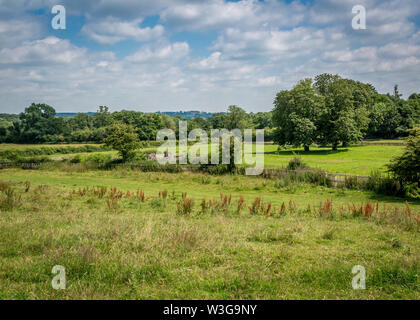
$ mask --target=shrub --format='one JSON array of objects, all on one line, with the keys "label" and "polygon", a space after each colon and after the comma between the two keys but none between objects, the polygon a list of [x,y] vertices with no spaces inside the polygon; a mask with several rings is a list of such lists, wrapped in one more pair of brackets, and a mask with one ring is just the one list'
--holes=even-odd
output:
[{"label": "shrub", "polygon": [[82,159],[80,155],[75,155],[75,156],[71,158],[69,162],[73,164],[80,163],[81,163]]},{"label": "shrub", "polygon": [[200,171],[213,175],[221,175],[225,174],[230,173],[228,166],[224,164],[218,164],[214,165],[210,164],[205,164],[207,165],[201,165],[199,168]]},{"label": "shrub", "polygon": [[404,187],[411,184],[417,184],[417,188],[420,188],[420,128],[416,128],[410,131],[410,135],[407,140],[405,149],[404,153],[400,156],[396,158],[388,165],[388,169],[395,178],[399,180]]},{"label": "shrub", "polygon": [[135,131],[134,127],[130,125],[119,123],[114,123],[107,128],[107,135],[104,141],[106,145],[118,151],[122,158],[124,163],[125,162],[132,159],[135,155],[135,151],[140,145],[138,135]]},{"label": "shrub", "polygon": [[0,158],[5,159],[14,160],[18,157],[28,157],[48,155],[61,154],[84,153],[96,152],[107,151],[111,149],[104,145],[93,145],[73,146],[69,146],[52,146],[32,147],[20,150],[8,150],[0,151]]},{"label": "shrub", "polygon": [[15,159],[15,163],[19,165],[30,164],[40,164],[45,163],[53,161],[52,160],[46,156],[33,156],[31,157],[18,157]]},{"label": "shrub", "polygon": [[111,162],[112,160],[112,156],[109,154],[94,154],[86,157],[84,161],[87,162],[92,162],[101,165],[105,165]]},{"label": "shrub", "polygon": [[16,193],[12,188],[8,187],[0,189],[0,211],[11,211],[16,208],[20,206],[21,202],[21,196],[16,194]]},{"label": "shrub", "polygon": [[308,167],[306,165],[303,161],[301,157],[294,156],[289,162],[288,165],[288,169],[291,170],[295,170],[300,168],[304,168]]},{"label": "shrub", "polygon": [[193,204],[194,206],[193,199],[183,197],[182,201],[180,201],[177,205],[177,214],[180,215],[189,215],[192,213],[193,209]]}]

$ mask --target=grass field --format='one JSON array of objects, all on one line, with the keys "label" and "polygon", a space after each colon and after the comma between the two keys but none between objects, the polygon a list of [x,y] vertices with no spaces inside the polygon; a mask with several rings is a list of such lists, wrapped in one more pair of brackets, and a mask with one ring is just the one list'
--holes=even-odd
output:
[{"label": "grass field", "polygon": [[[403,145],[364,145],[341,148],[337,151],[333,151],[329,148],[322,148],[312,147],[310,152],[305,152],[300,148],[292,148],[278,151],[278,146],[269,144],[264,146],[265,153],[264,160],[266,168],[279,168],[287,166],[288,162],[296,155],[300,156],[309,167],[321,168],[329,172],[346,174],[361,175],[369,175],[372,170],[386,171],[385,165],[394,157],[402,153]],[[62,154],[58,153],[47,156],[54,160],[70,159],[76,155],[86,156],[96,154],[108,154],[115,158],[118,156],[116,151],[101,151],[97,152],[86,152]],[[24,150],[29,148],[54,146],[52,145],[26,145],[0,144],[0,151],[11,150]],[[142,152],[148,153],[157,152],[155,147],[141,149]],[[71,146],[85,146],[82,144],[72,144]],[[171,150],[172,154],[178,151]],[[66,145],[56,145],[60,147]]]},{"label": "grass field", "polygon": [[[91,299],[95,298],[140,299],[327,299],[380,299],[397,298],[419,299],[420,285],[418,276],[420,239],[418,232],[394,221],[354,217],[338,208],[353,202],[359,204],[379,200],[379,207],[405,207],[404,199],[377,196],[373,194],[302,185],[292,191],[277,189],[273,182],[259,178],[233,176],[211,177],[199,174],[186,173],[178,174],[150,173],[122,170],[96,172],[24,171],[17,168],[0,171],[0,180],[9,183],[22,197],[22,206],[0,214],[0,256],[0,298],[59,299]],[[202,198],[218,200],[221,191],[232,196],[232,208],[225,212],[201,213],[200,204]],[[54,265],[65,265],[67,276],[67,289],[59,292],[51,288],[51,270]],[[367,290],[352,290],[352,268],[356,264],[365,266],[367,273]],[[99,197],[93,193],[93,187],[111,185],[123,191],[124,196],[109,205],[110,196]],[[273,203],[273,215],[251,214],[247,208],[260,195],[263,203]],[[177,203],[182,201],[181,192],[195,200],[191,215],[177,215]],[[323,216],[319,213],[320,202],[331,199],[333,208],[331,215]],[[246,205],[237,215],[236,202],[241,195],[245,198]],[[145,202],[138,200],[134,195],[137,189],[145,191]],[[411,202],[412,214],[419,213],[420,202]],[[158,195],[161,190],[168,190],[169,196],[164,202]],[[282,201],[287,204],[286,214],[278,215]],[[25,180],[30,182],[30,191],[23,192]],[[131,190],[131,197],[126,197],[126,190]]]},{"label": "grass field", "polygon": [[267,145],[265,148],[265,167],[270,168],[285,166],[295,154],[300,156],[310,167],[321,168],[329,172],[360,175],[367,175],[373,170],[377,170],[386,171],[385,165],[394,157],[402,153],[404,146],[399,146],[374,145],[354,146],[341,148],[337,151],[333,151],[329,148],[311,148],[311,151],[305,152],[301,149],[290,149],[283,151],[279,151],[277,155],[277,145]]},{"label": "grass field", "polygon": [[[187,172],[174,174],[158,172],[149,173],[119,168],[111,170],[87,170],[82,165],[56,167],[50,166],[36,170],[8,169],[0,170],[0,299],[420,299],[420,201],[380,195],[371,192],[325,187],[301,183],[284,186],[271,179],[233,175],[214,176]],[[401,147],[372,145],[346,148],[335,153],[319,148],[301,155],[307,164],[333,172],[364,174],[373,169],[382,169],[392,156],[401,152]],[[277,151],[277,146],[266,145],[266,167],[284,167],[298,150]],[[51,285],[52,267],[59,264],[66,268],[67,290],[54,290]],[[352,267],[359,264],[366,268],[366,290],[353,290],[352,285]],[[75,155],[53,155],[49,157],[71,157]]]}]

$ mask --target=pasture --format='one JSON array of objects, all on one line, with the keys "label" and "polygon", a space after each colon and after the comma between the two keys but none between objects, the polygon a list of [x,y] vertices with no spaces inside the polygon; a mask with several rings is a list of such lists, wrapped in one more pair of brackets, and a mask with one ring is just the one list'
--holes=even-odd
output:
[{"label": "pasture", "polygon": [[[69,165],[55,168],[51,166],[36,170],[8,169],[0,170],[0,299],[416,299],[420,298],[419,260],[420,256],[420,201],[376,194],[372,192],[327,187],[305,183],[281,185],[274,179],[233,175],[211,176],[206,174],[185,172],[181,173],[143,172],[128,169],[94,170]],[[319,148],[301,156],[311,166],[319,166],[329,171],[362,174],[368,169],[380,169],[398,149],[388,150],[383,146],[357,146],[329,154]],[[268,145],[266,149],[266,166],[285,166],[294,153],[275,154],[278,148]],[[53,265],[61,265],[66,268],[67,290],[54,290],[51,286]],[[352,285],[352,268],[355,264],[366,267],[366,290],[353,290]]]}]

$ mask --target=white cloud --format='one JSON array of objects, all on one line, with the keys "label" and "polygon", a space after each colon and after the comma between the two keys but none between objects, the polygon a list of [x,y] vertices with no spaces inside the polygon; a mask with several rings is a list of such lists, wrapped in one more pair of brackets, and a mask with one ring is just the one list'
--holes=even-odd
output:
[{"label": "white cloud", "polygon": [[42,34],[42,27],[39,22],[29,18],[28,16],[16,18],[0,20],[0,48],[10,48],[14,47],[18,45],[23,41],[31,40],[34,39]]},{"label": "white cloud", "polygon": [[83,26],[82,32],[92,39],[101,44],[114,44],[124,40],[134,40],[140,42],[146,42],[159,39],[164,34],[164,29],[161,25],[157,25],[152,28],[148,27],[144,28],[138,27],[142,21],[140,18],[132,21],[121,21],[114,18],[108,18],[102,21],[92,21]]},{"label": "white cloud", "polygon": [[318,30],[314,28],[300,27],[289,30],[264,30],[242,31],[238,29],[228,29],[219,36],[213,48],[227,54],[237,58],[264,58],[270,60],[276,60],[301,56],[308,56],[334,46],[338,46],[342,45],[343,35],[332,29],[322,29]]},{"label": "white cloud", "polygon": [[86,50],[78,48],[72,45],[69,40],[64,40],[54,37],[49,37],[47,38],[23,43],[22,46],[13,49],[5,48],[0,51],[0,64],[23,64],[28,65],[47,64],[45,65],[60,63],[68,64],[84,55]]},{"label": "white cloud", "polygon": [[154,47],[149,45],[143,46],[139,51],[129,56],[125,59],[130,62],[142,63],[151,62],[166,62],[175,61],[188,55],[190,49],[188,43],[184,42],[176,42],[171,44],[161,45]]},{"label": "white cloud", "polygon": [[[209,111],[223,111],[230,104],[237,104],[251,111],[269,110],[276,92],[291,87],[301,79],[325,72],[336,73],[375,85],[379,91],[390,91],[395,83],[400,84],[400,89],[405,95],[418,90],[420,81],[420,32],[418,23],[413,18],[420,13],[417,0],[360,0],[356,4],[364,4],[367,10],[367,30],[352,30],[351,25],[353,0],[318,0],[305,4],[301,1],[286,2],[273,0],[262,1],[248,0],[233,2],[218,0],[199,1],[174,0],[141,1],[63,0],[70,22],[74,14],[83,16],[86,22],[83,28],[84,39],[72,34],[71,40],[60,39],[47,32],[50,15],[39,21],[40,16],[27,14],[22,8],[33,10],[42,9],[48,12],[55,0],[24,0],[8,1],[0,0],[0,107],[1,111],[18,112],[33,101],[47,102],[61,111],[80,111],[95,110],[96,106],[105,104],[113,108],[135,108],[147,111],[187,108],[203,109]],[[103,45],[117,44],[122,41],[129,42],[129,52],[122,45],[117,52],[104,51]],[[154,16],[157,23],[145,28],[147,16]],[[87,39],[90,49],[74,43],[85,43]],[[214,41],[206,43],[209,34]],[[61,32],[59,37],[66,37],[67,33]]]},{"label": "white cloud", "polygon": [[304,6],[297,1],[287,4],[281,2],[270,0],[263,3],[256,0],[244,0],[236,2],[228,2],[221,0],[211,0],[207,1],[192,1],[186,4],[184,3],[175,4],[167,7],[161,14],[162,21],[174,28],[180,30],[194,30],[198,31],[217,30],[228,27],[243,28],[263,25],[272,27],[283,26],[293,26],[302,21],[304,17]]}]

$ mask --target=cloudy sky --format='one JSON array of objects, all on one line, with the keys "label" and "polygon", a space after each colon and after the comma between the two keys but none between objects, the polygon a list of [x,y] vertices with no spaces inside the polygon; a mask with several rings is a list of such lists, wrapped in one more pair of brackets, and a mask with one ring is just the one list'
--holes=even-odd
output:
[{"label": "cloudy sky", "polygon": [[[184,0],[0,0],[0,112],[19,113],[32,102],[43,102],[51,105],[61,112],[95,111],[99,105],[108,105],[112,111],[124,109],[146,111],[198,110],[211,112],[225,111],[228,105],[235,104],[253,112],[270,110],[276,92],[290,88],[301,79],[328,72],[371,83],[382,93],[392,92],[394,84],[399,84],[401,92],[406,96],[414,92],[420,92],[420,0],[299,0],[292,1],[268,0],[264,1]],[[54,30],[50,23],[55,15],[50,11],[57,3],[66,7],[66,30]],[[352,30],[353,5],[364,5],[367,15],[366,30]]]}]

